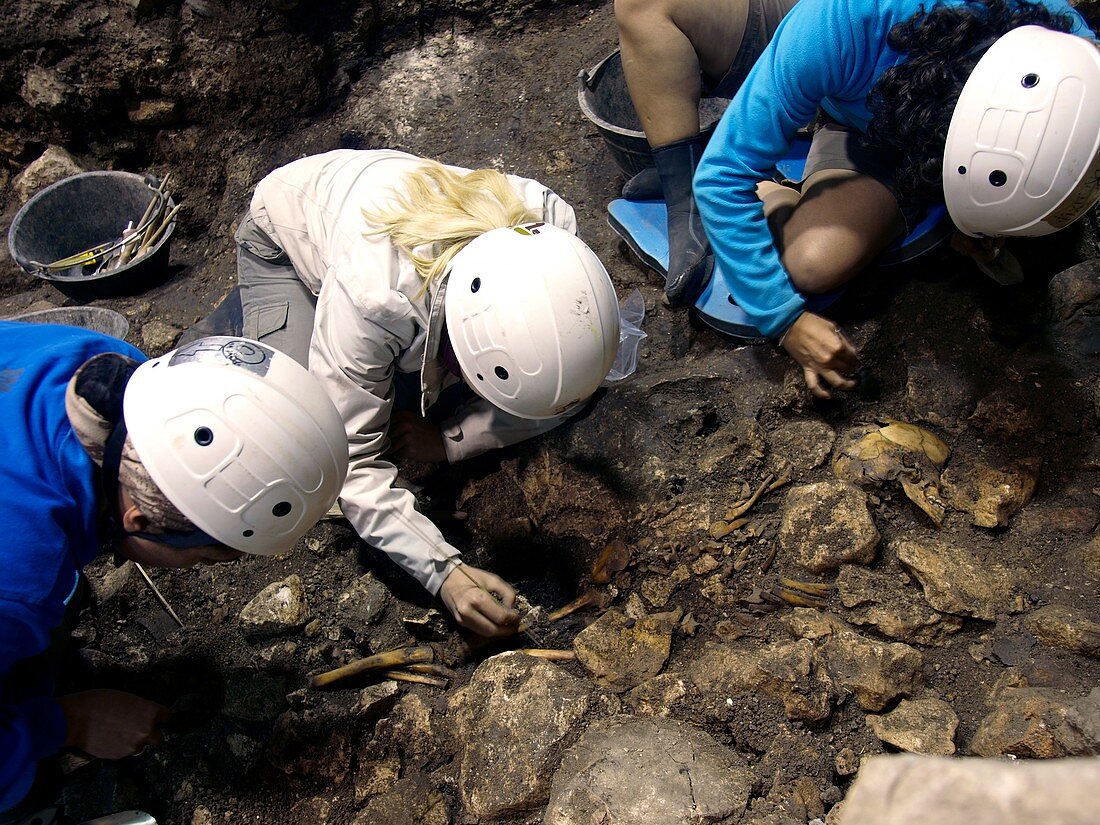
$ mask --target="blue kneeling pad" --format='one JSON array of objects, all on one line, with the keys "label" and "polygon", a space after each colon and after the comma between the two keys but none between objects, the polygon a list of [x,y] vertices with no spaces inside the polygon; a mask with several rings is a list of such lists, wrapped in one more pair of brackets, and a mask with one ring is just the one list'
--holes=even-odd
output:
[{"label": "blue kneeling pad", "polygon": [[[608,223],[646,265],[665,276],[668,264],[667,210],[663,200],[635,201],[619,198],[608,204]],[[703,322],[725,335],[748,342],[762,342],[767,340],[753,325],[732,297],[725,274],[717,269],[693,307]],[[915,228],[881,254],[875,265],[883,266],[904,263],[930,250],[947,237],[951,228],[944,205],[936,205],[928,210]],[[801,180],[810,141],[806,136],[795,140],[788,155],[777,166],[779,173],[790,180]],[[806,296],[809,310],[816,313],[825,309],[843,295],[847,288],[843,287],[830,293]]]}]

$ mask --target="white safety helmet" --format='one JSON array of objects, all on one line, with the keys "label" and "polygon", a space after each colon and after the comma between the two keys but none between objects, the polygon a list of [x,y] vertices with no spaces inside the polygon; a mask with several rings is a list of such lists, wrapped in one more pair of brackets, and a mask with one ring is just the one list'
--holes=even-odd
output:
[{"label": "white safety helmet", "polygon": [[535,223],[492,230],[474,239],[452,259],[445,298],[445,317],[450,341],[465,379],[478,394],[509,414],[528,419],[546,419],[563,413],[587,399],[599,386],[612,366],[619,344],[620,320],[616,294],[608,273],[591,249],[569,232],[547,223]]},{"label": "white safety helmet", "polygon": [[1011,30],[996,40],[978,62],[965,84],[950,121],[944,153],[943,178],[946,206],[957,228],[971,236],[1039,236],[1067,227],[1100,198],[1100,50],[1095,43],[1082,37],[1031,25]]},{"label": "white safety helmet", "polygon": [[292,358],[253,340],[218,336],[200,340],[140,365],[127,383],[123,403],[124,420],[133,445],[150,476],[164,495],[200,529],[218,542],[243,552],[271,555],[287,551],[333,504],[344,482],[348,463],[347,439],[340,416],[316,379]]}]

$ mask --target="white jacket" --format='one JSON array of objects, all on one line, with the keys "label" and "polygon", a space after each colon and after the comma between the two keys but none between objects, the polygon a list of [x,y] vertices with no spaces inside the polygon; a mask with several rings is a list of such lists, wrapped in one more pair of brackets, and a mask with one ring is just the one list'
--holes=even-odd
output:
[{"label": "white jacket", "polygon": [[[435,594],[457,561],[458,550],[446,542],[437,527],[415,508],[414,495],[393,485],[398,469],[381,456],[388,447],[387,430],[393,406],[393,373],[421,371],[422,413],[436,401],[442,388],[456,381],[438,359],[445,282],[427,292],[409,257],[395,249],[386,235],[368,235],[362,209],[375,210],[392,202],[392,191],[424,161],[414,156],[391,150],[339,150],[295,161],[272,172],[257,185],[250,207],[254,222],[286,252],[300,278],[318,298],[308,368],[319,379],[341,413],[349,439],[350,467],[340,498],[341,509],[362,538],[391,557]],[[514,443],[551,429],[565,418],[536,421],[512,417],[481,399],[464,407],[442,427],[448,460],[454,461]],[[514,190],[545,221],[576,233],[574,209],[537,181],[509,175]]]}]

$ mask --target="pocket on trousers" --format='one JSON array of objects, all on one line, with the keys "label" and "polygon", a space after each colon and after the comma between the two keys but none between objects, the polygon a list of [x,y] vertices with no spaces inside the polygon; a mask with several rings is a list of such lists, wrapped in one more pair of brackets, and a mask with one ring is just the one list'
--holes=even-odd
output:
[{"label": "pocket on trousers", "polygon": [[252,307],[244,314],[243,323],[243,335],[254,340],[262,340],[266,336],[285,328],[287,323],[289,311],[289,302],[282,301],[265,303],[259,306]]}]

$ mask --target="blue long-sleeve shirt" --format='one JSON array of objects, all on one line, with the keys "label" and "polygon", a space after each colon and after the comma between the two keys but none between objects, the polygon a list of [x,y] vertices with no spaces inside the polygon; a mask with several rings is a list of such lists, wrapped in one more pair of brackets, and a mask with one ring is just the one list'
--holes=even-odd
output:
[{"label": "blue long-sleeve shirt", "polygon": [[33,782],[38,761],[60,750],[66,734],[64,718],[49,684],[20,684],[11,674],[14,664],[43,652],[50,644],[50,632],[62,623],[66,601],[73,592],[79,570],[101,550],[97,530],[98,494],[93,463],[73,433],[64,408],[67,383],[84,361],[104,352],[117,352],[142,361],[146,356],[122,341],[85,330],[61,326],[0,322],[0,537],[0,704],[0,812],[11,808],[23,798]]},{"label": "blue long-sleeve shirt", "polygon": [[[784,157],[798,129],[811,122],[819,106],[839,123],[865,132],[871,119],[866,97],[883,73],[905,57],[887,45],[889,30],[931,4],[928,0],[800,0],[783,21],[723,116],[700,162],[694,181],[695,198],[715,256],[716,266],[725,276],[733,298],[763,334],[774,337],[786,330],[807,307],[783,267],[754,188],[759,181],[769,179],[777,162]],[[1075,34],[1092,36],[1083,19],[1063,0],[1044,0],[1044,6],[1073,17]],[[961,5],[963,0],[944,0],[943,5]]]}]

